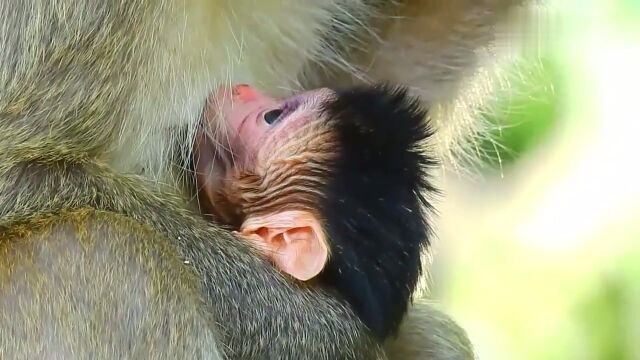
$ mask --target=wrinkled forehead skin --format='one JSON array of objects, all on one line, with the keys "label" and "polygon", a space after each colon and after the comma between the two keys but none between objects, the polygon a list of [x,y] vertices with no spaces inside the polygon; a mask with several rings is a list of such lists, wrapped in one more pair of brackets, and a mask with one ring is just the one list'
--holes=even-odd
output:
[{"label": "wrinkled forehead skin", "polygon": [[290,133],[285,133],[282,137],[273,139],[263,147],[255,161],[255,169],[237,171],[227,183],[229,195],[240,194],[239,205],[245,214],[260,215],[277,211],[302,210],[318,213],[322,200],[327,190],[327,185],[335,174],[335,163],[340,147],[330,121],[318,118]]}]

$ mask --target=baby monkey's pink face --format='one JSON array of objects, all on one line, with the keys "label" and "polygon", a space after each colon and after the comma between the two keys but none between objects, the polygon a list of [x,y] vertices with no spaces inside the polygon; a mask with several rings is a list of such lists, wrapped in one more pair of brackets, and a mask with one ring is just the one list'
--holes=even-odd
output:
[{"label": "baby monkey's pink face", "polygon": [[[242,84],[227,88],[220,88],[209,102],[205,110],[205,118],[210,123],[218,121],[227,129],[229,145],[231,152],[232,167],[245,171],[264,165],[266,161],[276,149],[274,147],[284,145],[291,136],[314,121],[319,121],[319,106],[334,94],[330,89],[320,89],[304,93],[285,99],[276,99],[266,96],[249,85]],[[219,163],[215,166],[224,165]]]},{"label": "baby monkey's pink face", "polygon": [[[318,89],[281,100],[266,96],[248,85],[238,85],[231,88],[221,88],[209,100],[204,111],[204,129],[198,134],[194,150],[196,177],[204,210],[209,212],[217,222],[236,227],[242,235],[266,249],[269,257],[283,270],[302,280],[315,276],[323,268],[328,256],[328,248],[322,230],[318,207],[337,150],[335,134],[320,108],[336,94],[328,89]],[[211,136],[220,128],[225,129],[227,137],[217,135],[218,141]],[[228,142],[228,150],[220,151]]]},{"label": "baby monkey's pink face", "polygon": [[[239,193],[235,190],[229,189],[238,185],[238,180],[249,175],[264,176],[275,160],[288,157],[296,152],[302,153],[301,142],[296,142],[297,148],[292,147],[291,137],[303,135],[305,128],[319,120],[319,106],[333,94],[332,90],[320,89],[304,93],[284,99],[277,99],[268,97],[249,85],[242,84],[231,87],[221,87],[208,99],[203,116],[204,128],[198,134],[194,151],[199,182],[203,190],[210,199],[218,201],[222,193],[226,197],[217,208],[228,212],[232,206],[237,207],[242,204],[229,204]],[[283,149],[289,150],[289,154],[284,154]]]}]

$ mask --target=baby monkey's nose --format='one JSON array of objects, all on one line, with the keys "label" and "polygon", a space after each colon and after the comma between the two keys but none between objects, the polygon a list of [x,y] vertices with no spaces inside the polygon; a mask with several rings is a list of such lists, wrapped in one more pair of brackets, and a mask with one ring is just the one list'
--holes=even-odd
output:
[{"label": "baby monkey's nose", "polygon": [[255,99],[257,96],[257,91],[250,86],[246,84],[238,84],[232,88],[232,93],[234,97],[242,101],[249,101]]}]

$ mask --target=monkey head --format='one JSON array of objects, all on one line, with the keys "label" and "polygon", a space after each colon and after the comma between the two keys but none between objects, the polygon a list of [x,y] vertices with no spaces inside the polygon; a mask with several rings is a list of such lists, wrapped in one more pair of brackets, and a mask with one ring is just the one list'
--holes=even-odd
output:
[{"label": "monkey head", "polygon": [[[426,118],[426,111],[416,98],[409,96],[405,88],[386,85],[352,88],[342,91],[320,89],[307,92],[285,99],[268,98],[247,84],[219,90],[210,100],[204,112],[204,125],[196,140],[194,156],[197,184],[201,191],[203,207],[217,221],[235,227],[240,235],[253,243],[282,271],[301,281],[311,280],[335,290],[349,303],[368,326],[382,340],[396,330],[405,313],[421,272],[421,251],[429,245],[430,230],[425,211],[431,208],[425,196],[436,190],[428,183],[427,170],[436,163],[425,151],[425,143],[431,134]],[[228,149],[217,152],[207,127],[222,120],[229,128]]]}]

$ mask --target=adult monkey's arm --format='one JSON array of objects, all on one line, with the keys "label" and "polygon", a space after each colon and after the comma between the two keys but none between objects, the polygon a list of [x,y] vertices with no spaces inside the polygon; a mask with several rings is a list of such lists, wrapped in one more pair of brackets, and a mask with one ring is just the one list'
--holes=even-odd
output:
[{"label": "adult monkey's arm", "polygon": [[2,358],[122,358],[127,357],[193,358],[230,359],[385,359],[384,354],[352,312],[333,297],[319,291],[297,288],[229,232],[212,227],[180,207],[178,198],[148,188],[141,179],[124,177],[79,157],[58,153],[33,158],[4,169],[0,189],[0,247],[2,256],[0,302],[0,354]]}]

